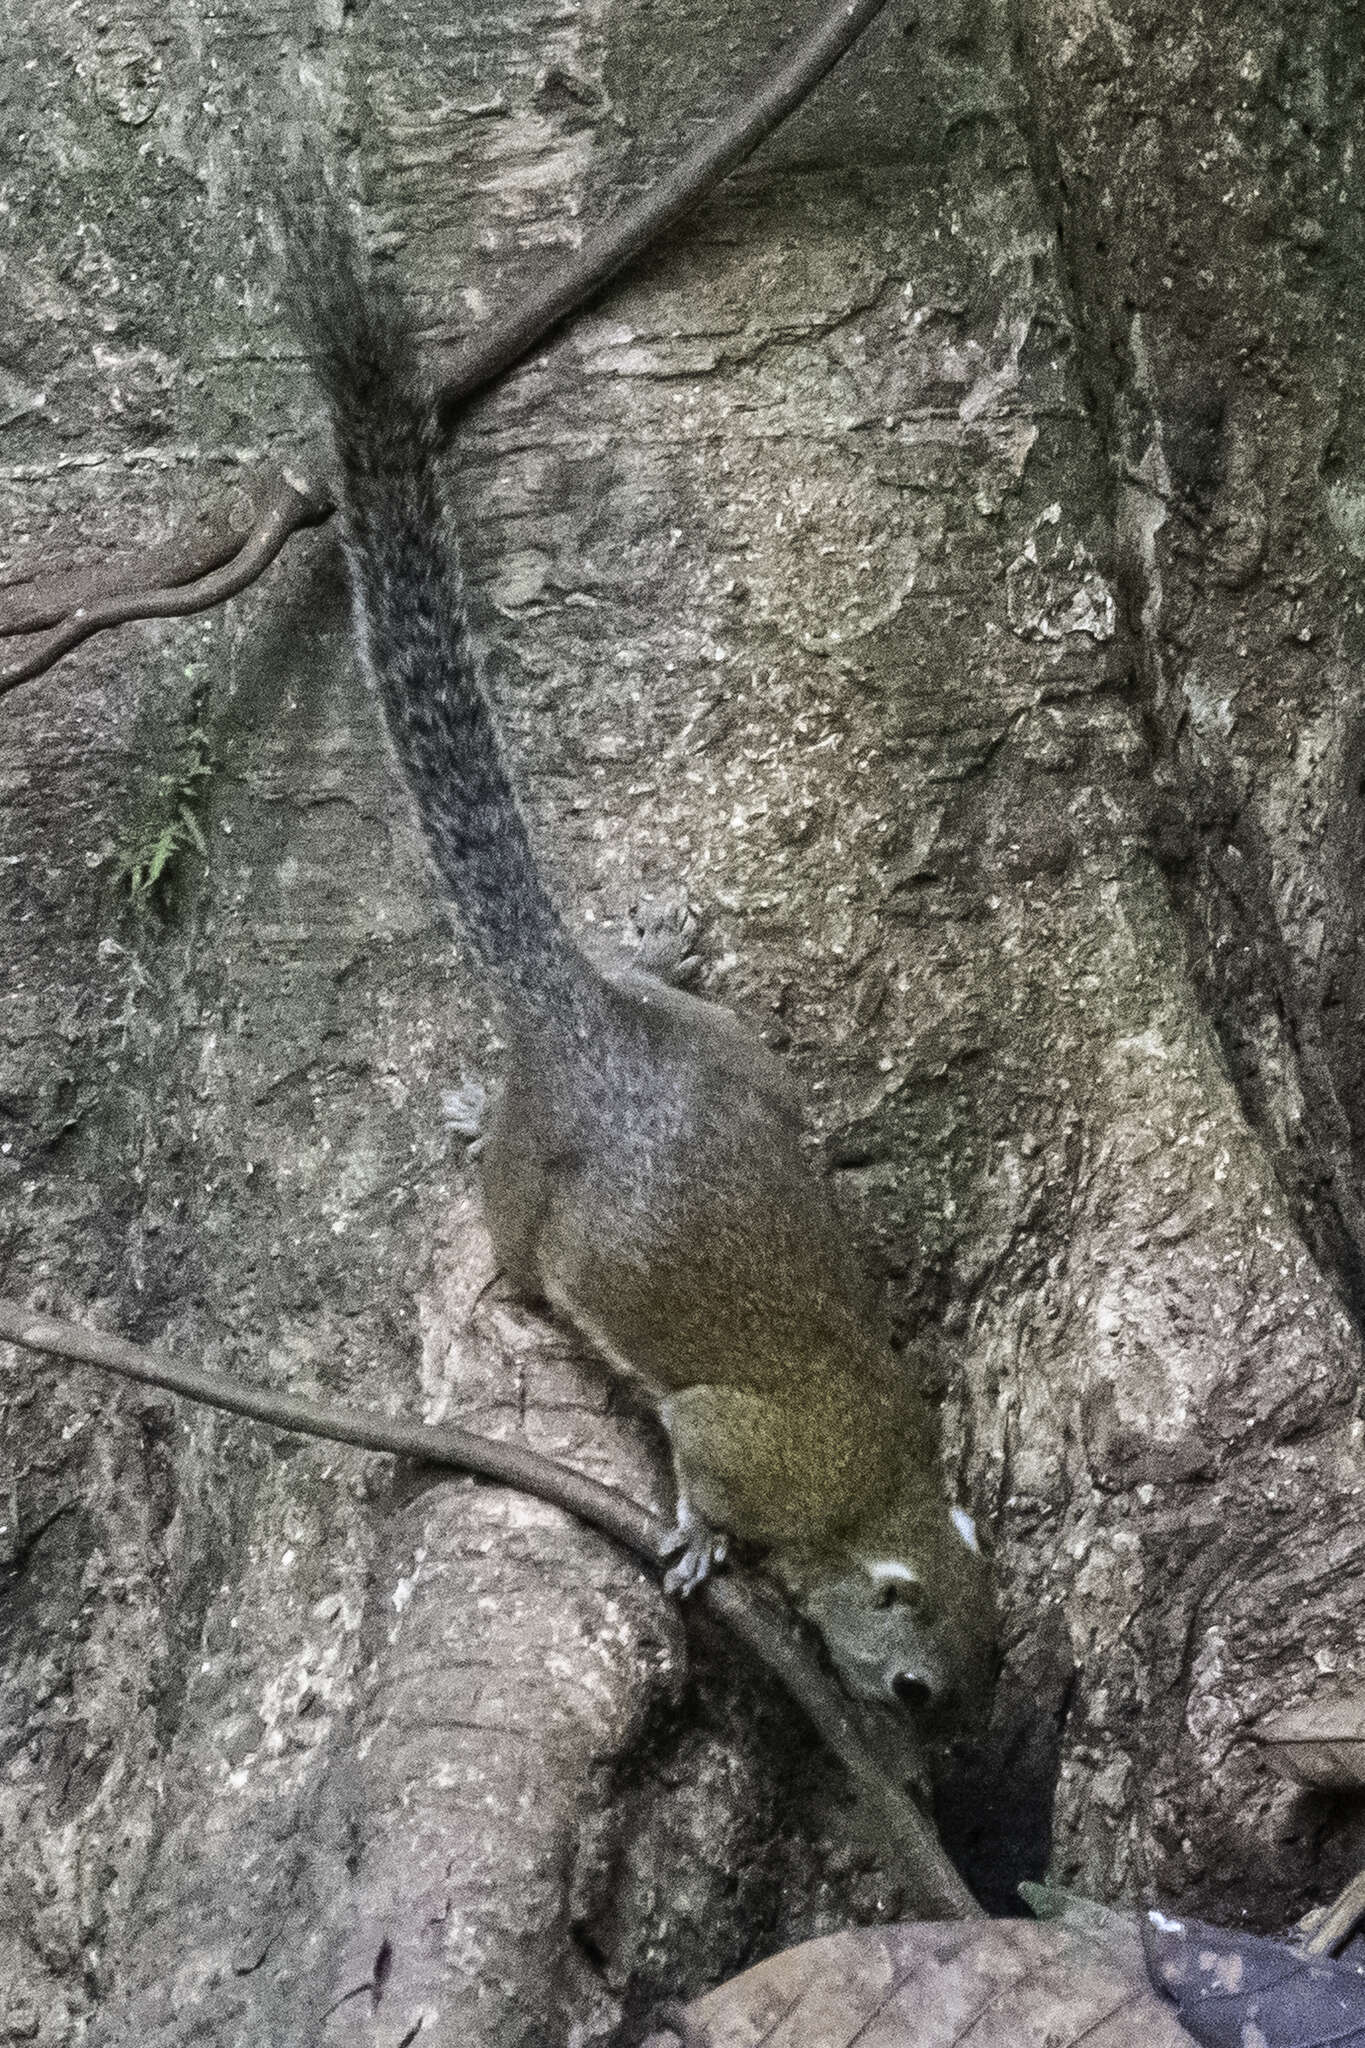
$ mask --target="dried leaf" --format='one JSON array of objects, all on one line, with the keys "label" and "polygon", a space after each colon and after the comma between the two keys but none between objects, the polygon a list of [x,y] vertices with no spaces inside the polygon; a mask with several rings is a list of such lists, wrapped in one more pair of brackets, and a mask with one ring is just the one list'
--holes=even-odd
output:
[{"label": "dried leaf", "polygon": [[1171,1999],[1185,2028],[1205,2048],[1341,2048],[1365,2048],[1365,1970],[1322,1956],[1311,1956],[1275,1940],[1210,1927],[1196,1921],[1177,1921],[1153,1912],[1144,1923],[1143,1940],[1152,1981]]},{"label": "dried leaf", "polygon": [[1075,2048],[1190,2048],[1190,2037],[1148,1982],[1136,1928],[1131,1920],[1099,1940],[1060,1926],[1009,1922],[919,1923],[836,1934],[784,1952],[690,2005],[672,2026],[649,2037],[660,2048],[682,2041],[692,2048],[844,2048],[955,2048]]},{"label": "dried leaf", "polygon": [[1365,1694],[1355,1692],[1313,1702],[1263,1719],[1253,1732],[1272,1764],[1289,1780],[1307,1786],[1355,1790],[1365,1785]]}]

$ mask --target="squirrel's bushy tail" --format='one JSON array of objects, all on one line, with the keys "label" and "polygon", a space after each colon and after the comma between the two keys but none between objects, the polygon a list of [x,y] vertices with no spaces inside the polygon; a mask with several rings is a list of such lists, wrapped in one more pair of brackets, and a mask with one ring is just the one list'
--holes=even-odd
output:
[{"label": "squirrel's bushy tail", "polygon": [[458,554],[446,521],[432,390],[419,358],[411,318],[395,287],[371,272],[343,208],[319,176],[305,192],[297,184],[284,212],[288,257],[287,310],[328,400],[340,473],[342,517],[360,645],[376,683],[395,752],[418,809],[435,864],[481,957],[518,1009],[572,1021],[581,1001],[586,967],[544,889],[504,763],[470,632]]}]

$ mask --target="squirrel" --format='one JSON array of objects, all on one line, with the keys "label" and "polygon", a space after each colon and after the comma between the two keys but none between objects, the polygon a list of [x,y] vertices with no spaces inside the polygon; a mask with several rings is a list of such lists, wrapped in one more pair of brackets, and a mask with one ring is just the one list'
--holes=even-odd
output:
[{"label": "squirrel", "polygon": [[979,1704],[990,1662],[990,1577],[970,1515],[943,1500],[928,1414],[894,1353],[828,1193],[803,1156],[797,1098],[784,1067],[731,1013],[633,967],[614,971],[593,962],[570,935],[540,876],[488,702],[443,488],[440,427],[411,317],[395,284],[371,269],[340,202],[319,179],[286,200],[287,310],[329,409],[358,644],[438,874],[501,1005],[511,1064],[480,1160],[486,1213],[499,1263],[514,1286],[566,1318],[613,1369],[646,1390],[669,1437],[678,1497],[668,1589],[686,1594],[723,1560],[730,1540],[752,1547],[816,1630],[854,1697],[926,1711]]}]

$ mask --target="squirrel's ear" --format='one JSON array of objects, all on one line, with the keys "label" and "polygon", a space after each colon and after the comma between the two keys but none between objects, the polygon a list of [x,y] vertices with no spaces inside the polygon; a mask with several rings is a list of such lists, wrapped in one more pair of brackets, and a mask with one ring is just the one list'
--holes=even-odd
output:
[{"label": "squirrel's ear", "polygon": [[993,1557],[995,1546],[990,1533],[979,1527],[972,1515],[962,1506],[953,1506],[950,1511],[950,1518],[960,1538],[970,1551],[988,1561]]}]

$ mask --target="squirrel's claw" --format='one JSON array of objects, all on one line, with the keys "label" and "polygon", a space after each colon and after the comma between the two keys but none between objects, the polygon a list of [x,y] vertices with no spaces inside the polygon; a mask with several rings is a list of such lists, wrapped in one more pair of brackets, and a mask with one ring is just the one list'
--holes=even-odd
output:
[{"label": "squirrel's claw", "polygon": [[728,1554],[728,1536],[714,1529],[695,1513],[684,1498],[679,1498],[676,1524],[664,1539],[661,1549],[662,1557],[675,1556],[663,1580],[665,1593],[685,1598],[701,1585],[713,1570],[722,1567]]}]

